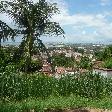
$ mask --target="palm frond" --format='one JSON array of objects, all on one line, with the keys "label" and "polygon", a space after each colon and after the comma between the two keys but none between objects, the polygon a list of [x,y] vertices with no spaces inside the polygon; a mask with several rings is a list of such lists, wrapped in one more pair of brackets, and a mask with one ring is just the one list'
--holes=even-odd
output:
[{"label": "palm frond", "polygon": [[15,31],[4,22],[0,20],[0,38],[4,40],[3,41],[9,40],[7,39],[10,38],[14,41],[14,38],[16,34]]}]

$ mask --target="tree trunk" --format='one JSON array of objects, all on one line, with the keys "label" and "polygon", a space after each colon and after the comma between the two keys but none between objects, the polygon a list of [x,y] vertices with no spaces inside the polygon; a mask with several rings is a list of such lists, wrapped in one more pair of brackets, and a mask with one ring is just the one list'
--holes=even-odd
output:
[{"label": "tree trunk", "polygon": [[29,43],[29,49],[30,61],[31,59],[32,53],[34,40],[33,41],[33,36],[30,36]]},{"label": "tree trunk", "polygon": [[33,41],[33,36],[29,35],[28,34],[26,41],[25,50],[24,59],[26,60],[25,63],[26,61],[25,72],[29,71],[28,70],[28,66],[32,64],[31,63],[32,58],[31,60],[32,56],[32,52],[34,40]]}]

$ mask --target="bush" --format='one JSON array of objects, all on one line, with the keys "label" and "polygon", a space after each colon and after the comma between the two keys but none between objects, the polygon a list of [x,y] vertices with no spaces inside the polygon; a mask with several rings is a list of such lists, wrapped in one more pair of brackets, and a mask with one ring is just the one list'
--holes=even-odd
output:
[{"label": "bush", "polygon": [[25,60],[20,60],[20,63],[18,65],[18,69],[23,72],[28,72],[26,73],[30,72],[29,73],[33,72],[38,71],[41,69],[42,69],[42,62],[39,60],[31,60],[31,62],[29,63]]},{"label": "bush", "polygon": [[55,55],[52,57],[53,63],[54,68],[55,66],[59,66],[70,67],[74,67],[75,63],[75,61],[73,57],[66,57],[65,54],[61,53],[63,54]]},{"label": "bush", "polygon": [[105,68],[112,69],[112,58],[108,58],[110,59],[105,60],[103,67]]},{"label": "bush", "polygon": [[6,48],[1,48],[0,51],[0,67],[4,67],[11,63],[12,61],[12,56],[9,50],[8,52]]},{"label": "bush", "polygon": [[92,63],[90,59],[88,58],[90,57],[83,56],[85,57],[81,57],[81,60],[79,64],[79,67],[85,69],[91,69],[92,67]]}]

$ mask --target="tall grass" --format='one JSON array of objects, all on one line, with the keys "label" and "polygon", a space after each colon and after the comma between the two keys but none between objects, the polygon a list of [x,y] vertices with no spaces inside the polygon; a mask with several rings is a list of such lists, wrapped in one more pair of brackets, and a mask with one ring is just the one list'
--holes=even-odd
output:
[{"label": "tall grass", "polygon": [[56,96],[69,96],[72,94],[76,96],[79,96],[91,98],[101,98],[107,96],[111,97],[112,95],[112,79],[105,78],[101,76],[98,74],[94,74],[91,72],[85,74],[79,75],[78,74],[62,76],[61,78],[57,79],[54,77],[49,77],[42,74],[37,73],[29,75],[27,74],[22,74],[14,72],[10,72],[9,70],[4,71],[6,72],[0,73],[0,98],[3,100],[22,100],[30,97],[35,98],[45,98],[51,96],[51,95]]}]

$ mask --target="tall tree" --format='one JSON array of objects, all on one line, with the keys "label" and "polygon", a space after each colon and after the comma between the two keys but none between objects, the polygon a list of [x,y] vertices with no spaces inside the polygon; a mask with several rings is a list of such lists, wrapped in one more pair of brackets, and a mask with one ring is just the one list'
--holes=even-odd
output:
[{"label": "tall tree", "polygon": [[11,38],[13,41],[14,39],[15,34],[16,35],[14,30],[9,27],[4,21],[3,23],[0,19],[0,50],[1,48],[1,43],[2,39],[4,41],[8,40],[8,38]]},{"label": "tall tree", "polygon": [[22,49],[23,52],[21,52],[22,56],[29,60],[29,64],[31,61],[32,51],[34,44],[35,40],[36,41],[43,47],[43,49],[47,51],[45,46],[39,38],[40,36],[45,35],[63,35],[64,33],[63,29],[62,29],[58,23],[54,22],[51,21],[52,16],[55,14],[59,13],[59,12],[58,8],[57,8],[55,3],[50,3],[45,1],[47,0],[40,0],[36,3],[30,0],[31,1],[25,0],[13,0],[10,2],[6,1],[2,1],[0,4],[1,4],[0,8],[1,7],[3,13],[7,13],[14,21],[18,26],[19,27],[15,30],[18,32],[15,32],[21,34],[25,35],[23,37],[22,45],[20,45]]}]

